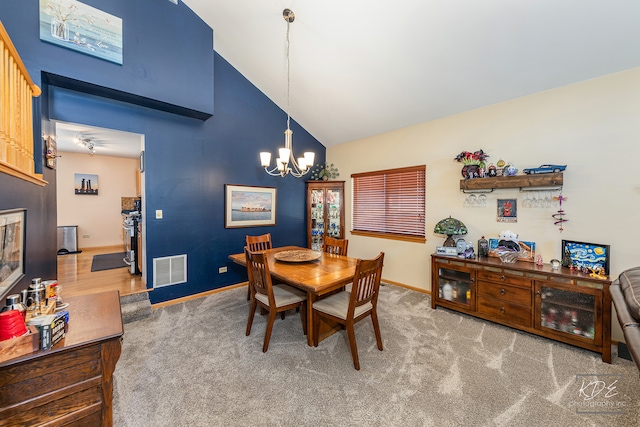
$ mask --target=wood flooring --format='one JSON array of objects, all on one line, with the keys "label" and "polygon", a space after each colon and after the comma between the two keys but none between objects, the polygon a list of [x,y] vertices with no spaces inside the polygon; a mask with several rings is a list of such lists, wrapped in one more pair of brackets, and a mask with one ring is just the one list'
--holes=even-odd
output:
[{"label": "wood flooring", "polygon": [[94,255],[105,254],[125,251],[124,246],[111,246],[107,247],[86,248],[77,254],[57,255],[58,276],[58,285],[62,287],[62,298],[114,290],[120,291],[120,295],[124,296],[148,291],[141,275],[132,275],[127,268],[120,268],[91,272],[92,259]]}]

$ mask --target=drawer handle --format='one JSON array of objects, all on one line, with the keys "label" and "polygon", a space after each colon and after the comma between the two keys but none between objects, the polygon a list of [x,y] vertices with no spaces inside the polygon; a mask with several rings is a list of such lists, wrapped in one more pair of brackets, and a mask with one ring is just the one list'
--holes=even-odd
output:
[{"label": "drawer handle", "polygon": [[506,293],[506,290],[503,288],[500,289],[500,294],[503,295],[507,294]]},{"label": "drawer handle", "polygon": [[500,279],[503,281],[506,279],[504,275],[502,275]]},{"label": "drawer handle", "polygon": [[506,308],[502,307],[501,306],[500,311],[503,315],[504,314],[506,310],[504,309]]}]

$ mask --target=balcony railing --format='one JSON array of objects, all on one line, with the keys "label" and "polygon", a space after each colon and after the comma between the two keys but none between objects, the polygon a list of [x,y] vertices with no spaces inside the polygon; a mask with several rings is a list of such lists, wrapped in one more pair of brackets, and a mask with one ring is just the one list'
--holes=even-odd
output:
[{"label": "balcony railing", "polygon": [[[17,51],[4,27],[0,21],[0,171],[42,186],[48,183],[43,180],[42,175],[34,173],[34,148],[32,102],[32,97],[38,97],[41,93],[40,88],[33,83]],[[42,154],[37,154],[39,160]]]}]

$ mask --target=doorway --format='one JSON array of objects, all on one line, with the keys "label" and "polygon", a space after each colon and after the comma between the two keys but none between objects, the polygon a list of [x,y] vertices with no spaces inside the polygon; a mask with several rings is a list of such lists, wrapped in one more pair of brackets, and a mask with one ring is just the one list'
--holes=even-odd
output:
[{"label": "doorway", "polygon": [[[54,122],[58,157],[56,161],[56,188],[57,222],[58,227],[77,226],[78,249],[103,247],[108,248],[124,247],[126,237],[123,231],[122,210],[131,208],[136,199],[140,199],[143,213],[145,208],[145,175],[143,167],[143,156],[145,141],[144,135],[74,123]],[[142,278],[146,277],[146,264],[145,260],[146,246],[145,220],[142,215],[140,252]],[[93,179],[91,192],[78,192],[75,186],[75,180],[88,174]]]}]

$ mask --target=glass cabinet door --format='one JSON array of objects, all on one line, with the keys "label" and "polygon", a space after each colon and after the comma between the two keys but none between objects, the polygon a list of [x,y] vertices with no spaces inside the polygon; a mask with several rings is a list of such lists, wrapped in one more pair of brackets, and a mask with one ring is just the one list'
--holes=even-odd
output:
[{"label": "glass cabinet door", "polygon": [[464,305],[469,309],[473,310],[475,306],[474,299],[474,280],[469,271],[465,271],[448,268],[439,267],[438,270],[438,300],[444,303],[448,302],[458,305]]},{"label": "glass cabinet door", "polygon": [[322,250],[324,239],[325,209],[325,202],[324,197],[325,193],[324,189],[311,189],[310,193],[311,201],[311,249],[318,251]]},{"label": "glass cabinet door", "polygon": [[326,233],[329,236],[335,238],[341,238],[341,227],[342,197],[340,189],[328,189],[326,203],[327,210]]},{"label": "glass cabinet door", "polygon": [[571,290],[536,282],[536,327],[552,333],[558,333],[578,340],[599,343],[601,339],[602,333],[600,326],[600,301],[595,292],[589,289],[579,289]]}]

